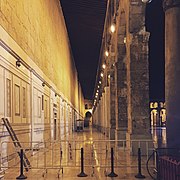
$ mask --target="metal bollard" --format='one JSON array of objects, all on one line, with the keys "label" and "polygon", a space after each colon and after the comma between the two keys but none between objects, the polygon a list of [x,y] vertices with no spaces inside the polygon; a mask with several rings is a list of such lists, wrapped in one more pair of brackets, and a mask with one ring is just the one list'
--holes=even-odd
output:
[{"label": "metal bollard", "polygon": [[22,148],[20,151],[20,174],[17,178],[16,176],[16,179],[27,179],[27,177],[23,174],[23,170],[24,166],[23,168],[24,159],[23,161],[24,156],[23,158],[24,155],[23,150]]},{"label": "metal bollard", "polygon": [[113,148],[111,148],[111,173],[107,175],[109,176],[107,177],[117,177],[118,176],[114,171],[114,155]]},{"label": "metal bollard", "polygon": [[87,174],[84,173],[84,159],[83,154],[84,156],[83,148],[81,148],[81,173],[76,176],[81,177],[87,177]]},{"label": "metal bollard", "polygon": [[135,179],[136,178],[144,179],[145,177],[146,176],[142,175],[141,170],[141,150],[142,149],[138,148],[138,173],[139,174],[135,175]]}]

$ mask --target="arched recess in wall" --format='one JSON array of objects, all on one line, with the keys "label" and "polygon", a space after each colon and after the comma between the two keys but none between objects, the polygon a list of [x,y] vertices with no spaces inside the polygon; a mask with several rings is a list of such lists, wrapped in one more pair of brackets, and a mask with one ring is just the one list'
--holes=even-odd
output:
[{"label": "arched recess in wall", "polygon": [[92,113],[88,111],[85,113],[84,126],[85,127],[89,127],[89,125],[91,122]]},{"label": "arched recess in wall", "polygon": [[86,119],[87,118],[91,118],[92,116],[91,112],[87,111],[85,114]]}]

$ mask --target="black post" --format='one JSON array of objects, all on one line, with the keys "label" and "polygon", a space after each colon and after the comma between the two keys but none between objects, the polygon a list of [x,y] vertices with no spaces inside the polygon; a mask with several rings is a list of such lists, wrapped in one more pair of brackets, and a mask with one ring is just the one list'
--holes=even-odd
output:
[{"label": "black post", "polygon": [[138,174],[134,176],[137,178],[144,179],[145,177],[146,176],[142,175],[141,170],[141,150],[142,149],[138,148]]},{"label": "black post", "polygon": [[84,173],[84,161],[83,152],[83,148],[81,148],[81,173],[76,176],[81,177],[87,177],[87,174]]},{"label": "black post", "polygon": [[160,180],[160,173],[159,160],[158,150],[156,148],[155,154],[156,152],[156,166],[157,176],[157,180]]},{"label": "black post", "polygon": [[117,177],[118,176],[114,171],[114,155],[113,148],[111,148],[111,173],[107,175],[109,176],[107,177]]},{"label": "black post", "polygon": [[27,178],[23,173],[23,162],[24,164],[23,160],[24,152],[23,154],[23,149],[21,149],[20,152],[20,174],[17,178],[16,176],[16,179],[27,179]]}]

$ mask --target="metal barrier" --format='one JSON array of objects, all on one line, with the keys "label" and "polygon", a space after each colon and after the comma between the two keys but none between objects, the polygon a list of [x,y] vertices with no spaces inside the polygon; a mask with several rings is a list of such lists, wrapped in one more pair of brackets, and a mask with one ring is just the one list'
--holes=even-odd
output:
[{"label": "metal barrier", "polygon": [[[137,161],[138,157],[133,153],[132,148],[127,146],[127,141],[123,140],[116,141],[114,140],[59,140],[61,141],[43,142],[21,142],[23,149],[31,164],[31,169],[42,169],[42,176],[46,175],[49,169],[53,169],[57,170],[57,175],[59,179],[60,174],[64,172],[64,168],[69,168],[73,167],[78,172],[81,166],[81,148],[85,149],[84,150],[84,159],[83,166],[86,170],[86,168],[91,169],[91,176],[95,176],[95,168],[103,170],[106,177],[112,169],[112,158],[113,160],[113,170],[117,168],[125,168],[123,167],[137,168]],[[2,169],[13,168],[19,168],[19,158],[17,155],[9,161],[7,157],[7,153],[1,154],[1,158],[0,160]],[[136,143],[137,147],[142,148],[146,147],[145,151],[146,155],[142,157],[142,166],[145,166],[149,153],[152,149],[150,147],[151,141],[147,140],[136,140],[128,142],[131,144]],[[1,147],[9,146],[9,144],[13,144],[13,142],[2,142]],[[20,150],[12,147],[11,153],[15,153]],[[150,165],[154,166],[154,161],[152,161]],[[113,159],[112,156],[112,147],[113,149]]]},{"label": "metal barrier", "polygon": [[157,148],[156,150],[158,162],[157,165],[157,179],[174,180],[180,180],[180,149],[176,148]]},{"label": "metal barrier", "polygon": [[160,178],[166,180],[180,180],[180,162],[178,162],[170,157],[164,156],[165,157],[160,157],[160,162],[159,160],[160,166]]},{"label": "metal barrier", "polygon": [[[158,149],[154,149],[153,153],[151,155],[148,159],[147,164],[146,163],[147,170],[152,179],[157,180],[180,180],[180,149],[174,148],[156,148]],[[151,160],[153,159],[155,163],[155,165],[152,170],[149,166],[149,162],[150,158]]]}]

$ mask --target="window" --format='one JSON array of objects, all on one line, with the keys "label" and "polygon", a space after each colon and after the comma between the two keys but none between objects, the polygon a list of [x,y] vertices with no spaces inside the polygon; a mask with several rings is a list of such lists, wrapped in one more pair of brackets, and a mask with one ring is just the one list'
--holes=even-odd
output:
[{"label": "window", "polygon": [[6,82],[7,94],[7,117],[11,117],[11,80],[7,79],[6,78]]},{"label": "window", "polygon": [[44,109],[44,118],[47,119],[47,100],[45,100],[44,105],[45,106]]},{"label": "window", "polygon": [[16,116],[20,116],[20,86],[19,86],[15,84],[15,92],[13,93],[15,93],[14,97],[15,99],[14,104],[15,102],[15,114]]},{"label": "window", "polygon": [[38,117],[41,118],[41,97],[38,96]]},{"label": "window", "polygon": [[26,90],[24,86],[23,88],[23,93],[22,91],[23,95],[23,118],[26,118]]}]

